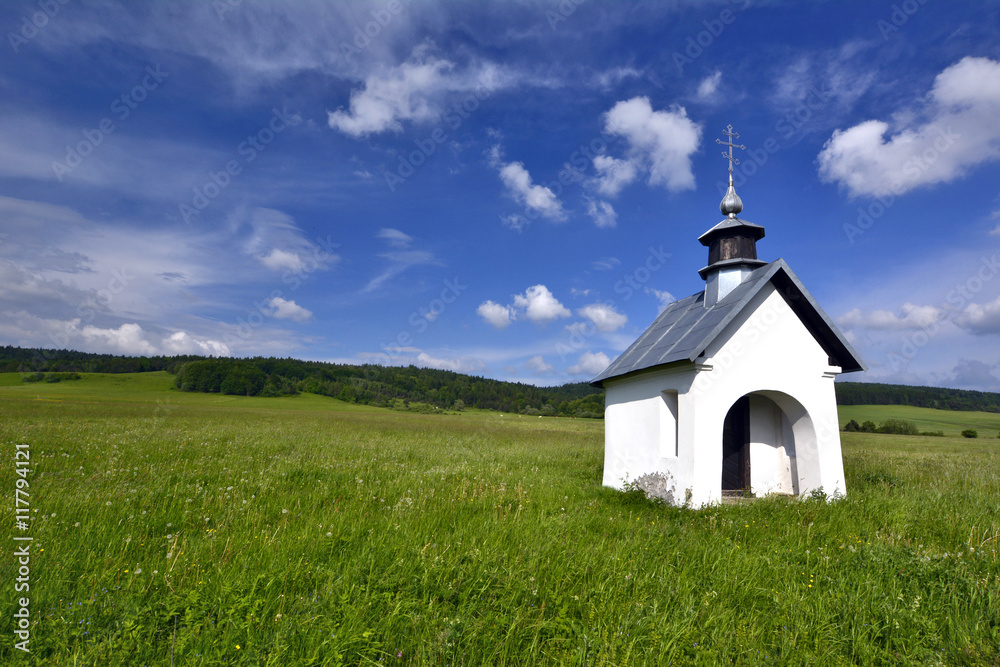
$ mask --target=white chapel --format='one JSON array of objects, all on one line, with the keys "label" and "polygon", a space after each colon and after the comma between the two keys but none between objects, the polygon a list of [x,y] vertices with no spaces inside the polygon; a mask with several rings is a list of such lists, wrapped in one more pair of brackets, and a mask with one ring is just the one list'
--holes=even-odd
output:
[{"label": "white chapel", "polygon": [[698,239],[709,250],[708,265],[699,271],[706,289],[668,305],[646,331],[591,383],[606,390],[604,485],[620,489],[631,483],[674,504],[701,507],[720,502],[724,495],[805,495],[818,490],[833,498],[846,494],[834,381],[839,374],[867,370],[864,362],[782,259],[767,263],[757,258],[756,244],[764,235],[764,227],[738,218],[744,207],[732,184],[733,148],[746,148],[731,143],[738,136],[729,125],[727,143],[729,164],[729,187],[719,207],[726,217]]}]

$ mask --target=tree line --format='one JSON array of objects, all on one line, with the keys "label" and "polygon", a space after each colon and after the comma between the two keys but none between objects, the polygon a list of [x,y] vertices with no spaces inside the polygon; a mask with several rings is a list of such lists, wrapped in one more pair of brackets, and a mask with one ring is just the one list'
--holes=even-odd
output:
[{"label": "tree line", "polygon": [[[344,401],[380,406],[399,406],[398,401],[419,403],[450,410],[460,400],[464,406],[528,414],[603,417],[604,392],[585,383],[573,383],[552,387],[506,382],[447,371],[410,366],[348,365],[262,357],[244,359],[203,357],[191,355],[139,357],[5,346],[0,348],[0,372],[43,373],[114,373],[164,371],[175,375],[178,389],[257,396],[278,396],[306,392],[334,397]],[[1000,412],[1000,393],[875,383],[837,382],[835,386],[838,405],[902,405],[964,411]]]},{"label": "tree line", "polygon": [[932,387],[897,385],[876,383],[837,382],[835,386],[838,405],[898,405],[960,411],[1000,412],[1000,393]]}]

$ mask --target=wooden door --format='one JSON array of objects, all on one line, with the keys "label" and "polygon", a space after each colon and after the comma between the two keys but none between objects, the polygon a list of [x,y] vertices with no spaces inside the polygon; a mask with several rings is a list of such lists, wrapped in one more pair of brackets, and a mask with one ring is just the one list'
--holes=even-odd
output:
[{"label": "wooden door", "polygon": [[722,490],[747,490],[751,487],[750,474],[750,459],[749,396],[744,396],[735,403],[728,413],[724,421],[723,442]]}]

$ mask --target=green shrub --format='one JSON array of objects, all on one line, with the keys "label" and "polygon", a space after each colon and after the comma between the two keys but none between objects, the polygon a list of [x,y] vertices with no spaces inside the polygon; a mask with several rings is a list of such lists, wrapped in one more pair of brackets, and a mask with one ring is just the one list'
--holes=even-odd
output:
[{"label": "green shrub", "polygon": [[860,426],[856,420],[852,419],[845,425],[844,430],[846,432],[856,432],[860,431]]},{"label": "green shrub", "polygon": [[978,432],[973,429],[966,429],[961,432],[961,435],[966,438],[978,438]]},{"label": "green shrub", "polygon": [[874,433],[878,432],[878,428],[874,422],[870,420],[866,420],[861,424],[860,429],[861,432],[870,433]]},{"label": "green shrub", "polygon": [[940,431],[926,431],[921,433],[920,435],[925,436],[940,437],[944,437],[944,432],[939,430]]},{"label": "green shrub", "polygon": [[877,432],[881,433],[907,435],[918,435],[919,431],[914,423],[900,419],[886,419],[879,427]]}]

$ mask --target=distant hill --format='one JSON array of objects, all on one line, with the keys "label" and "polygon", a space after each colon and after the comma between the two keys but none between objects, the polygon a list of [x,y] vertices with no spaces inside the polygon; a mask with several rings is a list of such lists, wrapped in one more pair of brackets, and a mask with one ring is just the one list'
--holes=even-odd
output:
[{"label": "distant hill", "polygon": [[[177,376],[177,385],[181,390],[251,395],[274,396],[306,392],[332,396],[346,401],[371,405],[454,408],[459,400],[468,407],[534,414],[557,414],[571,416],[602,417],[604,409],[603,391],[584,382],[547,387],[501,381],[427,368],[371,365],[345,365],[287,359],[265,358],[236,359],[193,356],[135,357],[85,353],[67,350],[46,350],[6,346],[0,349],[0,372],[95,372],[108,373],[166,371]],[[835,384],[838,405],[896,405],[964,411],[1000,412],[1000,393],[873,383],[839,382]]]},{"label": "distant hill", "polygon": [[324,395],[355,403],[415,410],[469,408],[491,409],[517,413],[603,418],[604,392],[584,382],[550,387],[508,382],[413,366],[348,365],[263,357],[240,359],[187,356],[173,357],[129,357],[60,350],[25,349],[7,346],[0,349],[0,372],[48,373],[59,372],[89,372],[114,373],[164,370],[176,375],[176,385],[180,390],[255,396],[278,396],[306,392]]},{"label": "distant hill", "polygon": [[1000,393],[932,387],[871,383],[837,382],[835,385],[838,405],[898,405],[960,411],[1000,412]]}]

